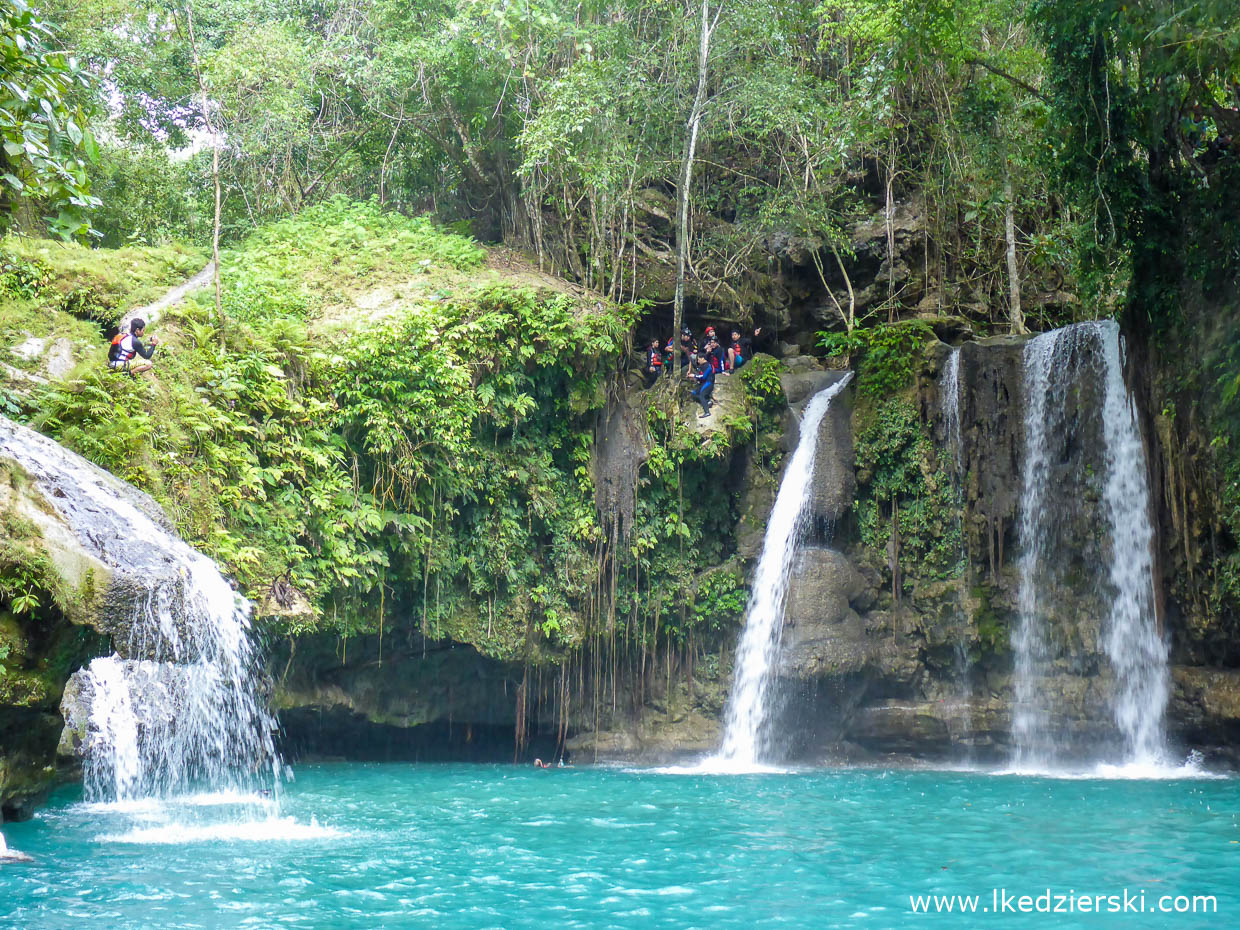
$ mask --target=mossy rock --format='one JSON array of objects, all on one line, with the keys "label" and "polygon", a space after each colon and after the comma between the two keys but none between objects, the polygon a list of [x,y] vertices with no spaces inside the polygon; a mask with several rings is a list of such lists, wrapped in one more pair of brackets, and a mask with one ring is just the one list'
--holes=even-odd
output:
[{"label": "mossy rock", "polygon": [[0,677],[0,707],[37,708],[54,708],[59,689],[45,676],[35,672],[7,669]]}]

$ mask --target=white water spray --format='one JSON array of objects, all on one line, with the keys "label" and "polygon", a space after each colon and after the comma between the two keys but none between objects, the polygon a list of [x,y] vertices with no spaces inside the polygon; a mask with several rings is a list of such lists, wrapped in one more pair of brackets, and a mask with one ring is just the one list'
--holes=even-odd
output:
[{"label": "white water spray", "polygon": [[97,658],[90,663],[88,678],[94,688],[90,706],[85,765],[85,778],[90,796],[109,796],[121,801],[133,797],[142,783],[142,763],[138,743],[138,725],[131,700],[129,684],[121,660],[114,656]]},{"label": "white water spray", "polygon": [[760,765],[770,749],[767,728],[769,695],[774,677],[790,576],[799,541],[803,535],[815,467],[819,427],[833,400],[851,381],[851,372],[811,398],[803,412],[798,443],[786,470],[768,521],[763,548],[755,574],[747,611],[747,621],[736,653],[735,676],[730,696],[723,748],[713,763],[739,769]]},{"label": "white water spray", "polygon": [[[964,456],[961,414],[961,398],[962,386],[960,377],[961,347],[952,347],[941,373],[937,384],[940,414],[944,429],[944,437],[952,457],[954,486],[962,502],[964,495]],[[957,590],[957,616],[962,632],[954,647],[954,669],[958,686],[953,736],[967,747],[972,737],[972,706],[973,692],[968,635],[968,616],[964,598],[965,592],[962,588]],[[968,557],[963,524],[963,503],[959,514],[961,542],[959,557],[962,565],[967,566]],[[966,747],[965,756],[970,755]]]},{"label": "white water spray", "polygon": [[29,862],[33,859],[26,854],[18,850],[9,847],[4,837],[2,832],[0,832],[0,863],[5,862]]}]

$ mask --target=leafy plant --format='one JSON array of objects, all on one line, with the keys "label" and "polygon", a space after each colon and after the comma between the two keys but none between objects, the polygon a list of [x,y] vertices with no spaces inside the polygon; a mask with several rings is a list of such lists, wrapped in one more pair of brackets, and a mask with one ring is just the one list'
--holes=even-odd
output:
[{"label": "leafy plant", "polygon": [[855,505],[863,543],[885,560],[894,518],[899,530],[903,562],[926,577],[947,578],[959,572],[962,553],[959,495],[950,476],[950,469],[920,421],[915,405],[906,400],[891,397],[864,411],[856,438],[858,497]]},{"label": "leafy plant", "polygon": [[819,346],[827,351],[828,356],[843,358],[858,370],[858,391],[871,397],[880,398],[906,389],[912,382],[917,360],[926,341],[933,337],[933,330],[924,322],[915,320],[895,323],[882,323],[868,329],[858,328],[848,332],[819,332]]},{"label": "leafy plant", "polygon": [[85,235],[90,229],[88,214],[99,202],[90,193],[87,163],[97,158],[97,147],[89,125],[93,113],[74,94],[91,83],[90,75],[74,59],[56,48],[53,30],[22,0],[0,0],[0,217],[9,218],[22,198],[36,201],[55,211],[45,217],[49,229],[63,238]]},{"label": "leafy plant", "polygon": [[739,376],[751,397],[754,398],[760,409],[769,412],[771,409],[784,406],[784,397],[781,376],[786,369],[782,363],[770,356],[759,355],[742,366]]},{"label": "leafy plant", "polygon": [[24,257],[0,248],[0,295],[16,298],[35,299],[43,296],[53,278],[54,272],[49,264],[35,257]]}]

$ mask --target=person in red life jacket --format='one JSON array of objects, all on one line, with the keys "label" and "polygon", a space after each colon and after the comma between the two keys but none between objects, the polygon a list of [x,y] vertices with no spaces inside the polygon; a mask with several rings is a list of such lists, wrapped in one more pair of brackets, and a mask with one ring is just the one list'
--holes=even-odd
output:
[{"label": "person in red life jacket", "polygon": [[[157,337],[152,336],[148,346],[141,341],[145,330],[145,321],[140,318],[134,318],[130,325],[130,332],[118,334],[112,341],[109,351],[108,364],[110,369],[133,375],[140,374],[152,370],[153,366],[150,360],[158,343]],[[140,356],[142,361],[135,363],[134,359]]]},{"label": "person in red life jacket", "polygon": [[660,340],[656,338],[651,340],[646,355],[646,363],[644,371],[645,381],[645,388],[649,389],[657,380],[663,369],[663,353],[660,347]]},{"label": "person in red life jacket", "polygon": [[725,358],[724,350],[718,340],[713,326],[706,327],[702,345],[702,351],[711,361],[713,369],[717,373],[723,369]]},{"label": "person in red life jacket", "polygon": [[725,362],[724,350],[713,334],[706,343],[703,352],[713,371],[717,374],[724,370]]},{"label": "person in red life jacket", "polygon": [[[733,329],[731,333],[731,341],[727,353],[727,372],[729,373],[743,366],[745,362],[752,358],[753,352],[753,340],[749,337],[742,337],[739,330]],[[754,331],[754,338],[758,338],[762,329],[757,327]]]}]

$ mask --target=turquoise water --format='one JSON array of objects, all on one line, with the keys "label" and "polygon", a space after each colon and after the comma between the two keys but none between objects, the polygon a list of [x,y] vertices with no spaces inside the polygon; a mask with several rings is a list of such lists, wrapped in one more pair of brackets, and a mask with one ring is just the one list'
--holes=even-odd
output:
[{"label": "turquoise water", "polygon": [[[821,770],[794,774],[707,776],[596,768],[550,770],[476,765],[336,764],[298,767],[277,815],[256,798],[243,806],[254,822],[238,826],[236,798],[204,796],[180,806],[132,804],[123,809],[84,805],[75,790],[62,790],[33,822],[4,825],[9,845],[36,857],[31,864],[0,863],[0,925],[25,928],[306,928],[643,927],[1240,927],[1240,780],[1124,781],[1072,780],[926,771]],[[909,895],[981,895],[977,908],[991,907],[995,886],[1012,895],[1130,893],[1133,908],[1144,890],[1145,914],[980,913],[976,916],[913,914]],[[1217,914],[1152,914],[1157,898],[1164,895],[1216,895]]]}]

